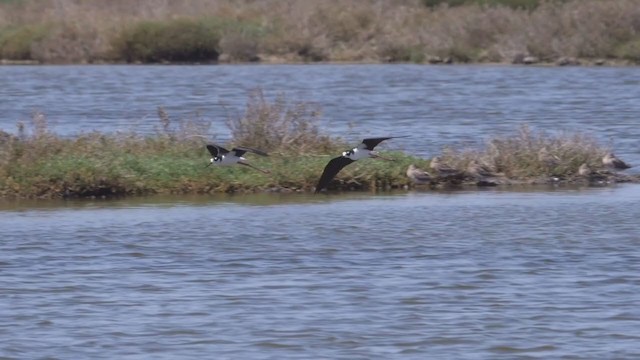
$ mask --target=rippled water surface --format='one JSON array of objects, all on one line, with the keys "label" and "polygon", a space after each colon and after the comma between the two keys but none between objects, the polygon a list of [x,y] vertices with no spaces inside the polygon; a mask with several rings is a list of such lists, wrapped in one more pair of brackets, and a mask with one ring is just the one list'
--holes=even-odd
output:
[{"label": "rippled water surface", "polygon": [[[309,194],[130,198],[121,200],[47,201],[0,201],[0,359],[205,359],[640,359],[640,184],[584,188],[554,187],[491,189],[485,191],[368,193],[313,195]],[[0,129],[15,133],[17,121],[28,121],[34,109],[47,115],[52,131],[66,136],[94,130],[152,132],[157,125],[156,106],[164,106],[175,119],[199,116],[214,122],[210,137],[222,142],[229,135],[224,122],[229,114],[241,113],[250,90],[260,86],[269,98],[282,91],[289,98],[315,102],[323,109],[322,130],[357,141],[368,135],[412,135],[383,145],[428,157],[447,145],[477,145],[491,136],[510,133],[524,123],[544,132],[583,131],[612,146],[623,160],[639,166],[640,69],[636,68],[584,68],[386,65],[251,66],[0,66]]]},{"label": "rippled water surface", "polygon": [[558,189],[541,192],[495,191],[442,193],[418,192],[381,195],[359,194],[344,196],[272,195],[178,198],[150,198],[113,201],[5,204],[0,213],[0,291],[0,355],[11,358],[247,358],[270,359],[296,358],[389,359],[456,358],[474,359],[551,358],[591,359],[640,357],[640,256],[639,249],[640,185],[605,188]]},{"label": "rippled water surface", "polygon": [[605,143],[612,141],[618,155],[629,161],[640,163],[640,153],[637,140],[640,136],[640,68],[577,67],[573,68],[496,66],[351,65],[215,65],[201,66],[0,66],[0,129],[15,131],[18,120],[28,123],[34,110],[46,114],[51,128],[62,135],[94,130],[153,132],[159,125],[155,109],[162,105],[173,118],[203,118],[214,123],[209,135],[223,142],[230,135],[225,120],[243,113],[250,90],[260,88],[271,98],[282,92],[289,101],[303,101],[317,103],[323,111],[321,126],[327,132],[358,142],[364,136],[411,134],[411,138],[385,146],[430,156],[446,145],[475,146],[493,136],[512,132],[525,123],[541,131],[581,131],[595,136]]}]

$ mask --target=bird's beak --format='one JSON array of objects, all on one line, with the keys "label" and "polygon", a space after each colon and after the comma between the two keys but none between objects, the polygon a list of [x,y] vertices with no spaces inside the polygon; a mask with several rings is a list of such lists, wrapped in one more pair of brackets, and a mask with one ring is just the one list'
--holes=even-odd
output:
[{"label": "bird's beak", "polygon": [[210,163],[205,166],[206,167],[210,167],[208,166],[212,165],[212,162],[210,162]]}]

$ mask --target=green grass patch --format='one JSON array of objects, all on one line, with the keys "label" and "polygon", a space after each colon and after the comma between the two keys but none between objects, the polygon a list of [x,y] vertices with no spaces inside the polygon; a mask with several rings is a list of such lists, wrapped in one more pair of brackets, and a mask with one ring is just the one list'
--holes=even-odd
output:
[{"label": "green grass patch", "polygon": [[112,40],[113,55],[114,59],[119,59],[129,62],[155,63],[160,62],[207,62],[216,61],[220,53],[221,23],[216,19],[192,19],[185,18],[165,21],[145,21],[139,22],[125,29]]},{"label": "green grass patch", "polygon": [[141,21],[129,26],[111,39],[112,59],[130,62],[157,63],[162,62],[216,62],[223,52],[232,60],[239,61],[252,61],[257,59],[258,46],[268,30],[257,22],[248,20],[237,20],[214,17],[205,17],[201,18],[183,18],[167,20],[149,21]]},{"label": "green grass patch", "polygon": [[[445,5],[451,7],[466,5],[473,5],[496,6],[503,6],[515,9],[525,9],[529,10],[534,9],[540,5],[544,1],[540,0],[422,0],[422,4],[431,8]],[[558,3],[566,0],[556,0]]]},{"label": "green grass patch", "polygon": [[636,38],[618,46],[614,52],[617,57],[628,60],[636,64],[640,64],[640,38]]},{"label": "green grass patch", "polygon": [[33,60],[31,49],[33,44],[43,39],[51,29],[51,26],[46,24],[38,24],[34,25],[11,26],[0,29],[0,58],[15,60]]}]

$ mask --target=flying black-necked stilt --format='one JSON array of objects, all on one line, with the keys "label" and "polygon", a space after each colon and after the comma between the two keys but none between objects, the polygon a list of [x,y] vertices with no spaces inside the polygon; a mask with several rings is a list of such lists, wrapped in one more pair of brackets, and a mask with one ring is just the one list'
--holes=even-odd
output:
[{"label": "flying black-necked stilt", "polygon": [[604,166],[611,169],[620,170],[631,168],[631,166],[625,163],[625,162],[618,158],[612,153],[608,153],[602,158],[602,162]]},{"label": "flying black-necked stilt", "polygon": [[427,172],[418,168],[414,164],[410,164],[406,172],[407,177],[416,185],[429,184],[433,181],[431,175]]},{"label": "flying black-necked stilt", "polygon": [[207,167],[211,165],[224,166],[238,164],[250,167],[264,173],[269,173],[269,171],[258,168],[246,162],[246,160],[243,156],[247,151],[262,156],[268,156],[268,154],[262,151],[246,147],[235,147],[230,151],[220,146],[211,144],[205,146],[212,156]]},{"label": "flying black-necked stilt", "polygon": [[316,187],[315,193],[318,193],[327,186],[334,177],[338,174],[341,169],[355,161],[366,158],[378,158],[390,161],[392,160],[383,157],[373,150],[378,144],[385,140],[396,138],[407,137],[405,136],[397,136],[395,137],[389,137],[367,138],[362,141],[357,147],[343,152],[341,156],[336,157],[329,161],[325,167]]}]

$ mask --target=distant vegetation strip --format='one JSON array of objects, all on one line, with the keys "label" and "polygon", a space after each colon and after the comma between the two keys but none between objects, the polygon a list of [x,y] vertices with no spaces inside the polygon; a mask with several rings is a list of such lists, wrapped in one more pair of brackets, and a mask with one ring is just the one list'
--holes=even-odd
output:
[{"label": "distant vegetation strip", "polygon": [[[361,141],[359,137],[349,144],[343,139],[326,135],[318,126],[319,110],[315,104],[304,102],[290,102],[281,95],[269,101],[258,88],[248,100],[244,113],[227,121],[234,145],[254,147],[269,152],[269,157],[247,155],[247,160],[258,167],[271,170],[270,175],[239,166],[223,167],[207,167],[210,156],[204,146],[212,140],[208,136],[211,123],[203,119],[173,120],[163,108],[158,109],[158,125],[156,134],[147,136],[131,133],[106,134],[97,132],[81,134],[71,138],[56,136],[47,126],[46,117],[39,113],[34,114],[31,125],[19,124],[16,135],[0,131],[0,198],[43,198],[113,196],[165,193],[203,193],[274,191],[312,191],[326,163],[332,158]],[[551,136],[524,127],[511,137],[494,137],[479,149],[444,149],[439,155],[441,162],[454,169],[456,174],[443,176],[429,167],[430,159],[420,158],[410,153],[394,151],[383,153],[395,161],[362,160],[346,167],[329,186],[329,190],[372,190],[414,187],[406,172],[411,163],[430,172],[434,180],[425,186],[432,187],[474,185],[492,185],[522,183],[575,182],[637,181],[637,178],[621,178],[603,169],[601,158],[609,150],[599,145],[593,138],[582,134]],[[489,179],[480,179],[471,167],[479,165],[489,168]],[[577,175],[583,163],[591,169],[587,175]]]},{"label": "distant vegetation strip", "polygon": [[114,0],[1,0],[0,5],[0,60],[46,63],[91,63],[114,62],[140,63],[280,62],[352,61],[356,62],[473,63],[518,63],[555,62],[562,65],[585,63],[640,63],[640,0],[352,0],[296,1],[267,0],[257,1],[210,0],[140,1]]}]

